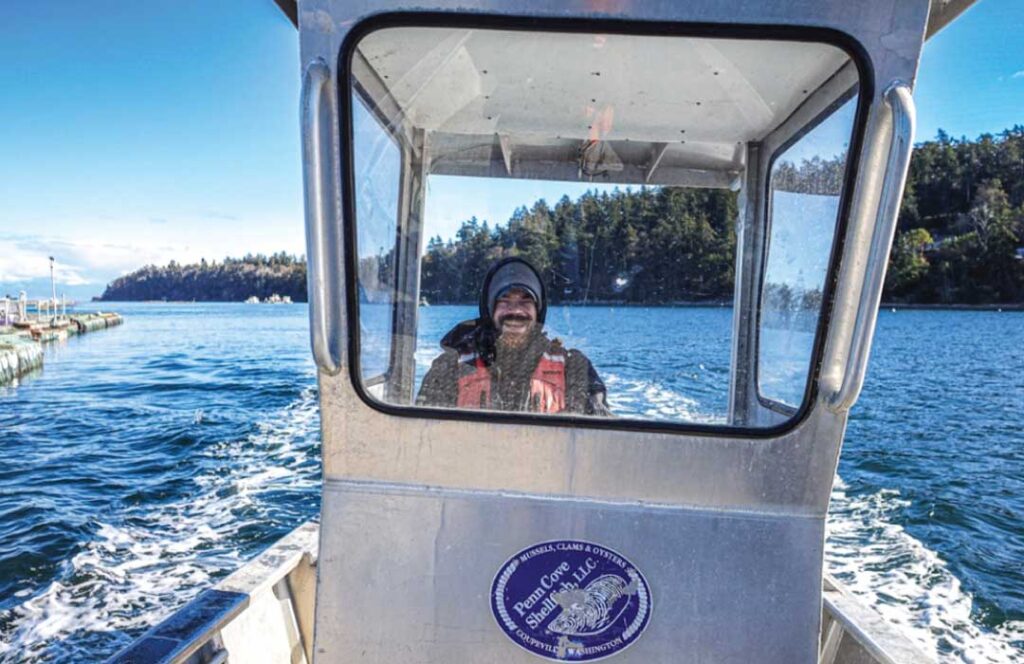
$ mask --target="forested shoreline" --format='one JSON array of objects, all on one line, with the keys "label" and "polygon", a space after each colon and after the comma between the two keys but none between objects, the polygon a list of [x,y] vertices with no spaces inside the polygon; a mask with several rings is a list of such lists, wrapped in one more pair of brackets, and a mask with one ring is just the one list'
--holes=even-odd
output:
[{"label": "forested shoreline", "polygon": [[886,280],[885,299],[894,302],[929,304],[1007,304],[1024,302],[1024,135],[1024,126],[1018,125],[997,135],[984,134],[976,140],[953,139],[940,130],[936,139],[919,144],[914,149]]},{"label": "forested shoreline", "polygon": [[162,267],[150,265],[118,278],[109,284],[98,299],[104,301],[150,301],[154,300],[211,302],[216,301],[243,301],[253,296],[265,300],[273,295],[288,296],[294,301],[306,301],[306,260],[281,252],[269,256],[259,254],[208,262],[204,259],[198,264],[181,265],[173,261]]},{"label": "forested shoreline", "polygon": [[[737,196],[730,191],[644,187],[603,193],[589,192],[574,201],[565,197],[551,205],[544,200],[517,209],[511,218],[496,225],[473,218],[465,221],[453,239],[430,238],[422,264],[421,294],[431,304],[475,302],[485,271],[493,261],[514,253],[528,258],[544,275],[552,302],[646,304],[720,302],[732,299]],[[941,132],[936,139],[915,145],[883,297],[886,302],[927,305],[995,305],[1024,303],[1024,126],[1016,126],[997,135],[984,134],[976,140],[953,139]],[[305,302],[306,267],[304,259],[282,253],[187,265],[148,266],[113,281],[100,300],[153,300],[240,301],[252,296],[265,298],[275,293]],[[784,190],[814,193],[837,186],[840,176],[836,159],[782,167],[775,184]],[[385,255],[361,259],[360,274],[388,283],[392,259]]]}]

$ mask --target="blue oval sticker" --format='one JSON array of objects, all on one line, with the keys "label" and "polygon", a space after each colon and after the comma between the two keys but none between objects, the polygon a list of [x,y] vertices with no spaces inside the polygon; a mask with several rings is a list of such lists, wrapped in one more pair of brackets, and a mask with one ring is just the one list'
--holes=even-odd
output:
[{"label": "blue oval sticker", "polygon": [[651,592],[646,580],[633,564],[612,549],[585,541],[559,540],[534,545],[517,553],[499,569],[491,587],[491,607],[498,624],[513,642],[536,655],[555,661],[593,661],[613,655],[635,642],[647,626],[652,608]]}]

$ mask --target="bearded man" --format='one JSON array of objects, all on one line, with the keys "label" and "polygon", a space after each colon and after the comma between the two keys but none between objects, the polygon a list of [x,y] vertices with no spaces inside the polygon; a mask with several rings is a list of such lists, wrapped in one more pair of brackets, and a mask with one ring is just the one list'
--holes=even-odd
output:
[{"label": "bearded man", "polygon": [[417,405],[435,407],[482,409],[523,412],[575,414],[604,416],[611,415],[606,401],[606,388],[590,361],[578,350],[564,348],[560,340],[548,338],[543,329],[547,310],[544,286],[536,270],[525,259],[514,257],[501,260],[489,270],[482,287],[478,318],[459,323],[441,339],[441,346],[444,352],[435,359],[424,379],[417,400]]}]

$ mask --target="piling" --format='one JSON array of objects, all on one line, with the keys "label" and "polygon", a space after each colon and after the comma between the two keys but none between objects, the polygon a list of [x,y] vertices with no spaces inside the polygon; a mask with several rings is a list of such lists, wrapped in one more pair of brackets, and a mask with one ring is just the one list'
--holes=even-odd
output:
[{"label": "piling", "polygon": [[25,374],[43,368],[43,344],[66,339],[69,336],[75,336],[123,324],[123,317],[110,311],[57,317],[47,321],[38,316],[34,320],[28,316],[23,317],[7,315],[0,326],[0,386],[11,383]]},{"label": "piling", "polygon": [[101,313],[90,314],[74,315],[68,317],[69,322],[68,331],[69,334],[83,334],[119,325],[123,323],[123,318],[119,315],[115,313]]},{"label": "piling", "polygon": [[41,344],[29,336],[18,334],[0,334],[0,385],[9,383],[29,372],[41,368],[43,363],[43,353]]}]

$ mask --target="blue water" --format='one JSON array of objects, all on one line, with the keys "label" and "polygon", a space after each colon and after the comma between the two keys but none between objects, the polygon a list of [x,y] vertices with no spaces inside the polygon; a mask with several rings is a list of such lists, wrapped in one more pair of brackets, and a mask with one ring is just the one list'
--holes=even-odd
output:
[{"label": "blue water", "polygon": [[[0,393],[0,661],[91,661],[103,658],[318,511],[319,452],[314,369],[308,355],[305,306],[118,304],[127,324],[48,348],[45,369]],[[1024,313],[882,311],[866,388],[852,415],[833,499],[827,555],[829,569],[944,661],[999,662],[1024,657],[1024,408]],[[613,407],[622,414],[717,421],[725,414],[731,313],[729,309],[589,309],[555,312],[548,322],[586,352],[608,383]],[[433,339],[472,309],[433,307],[422,309],[424,338]],[[609,316],[629,316],[629,343],[600,332]],[[416,355],[422,371],[433,355],[432,342],[425,341]]]}]

